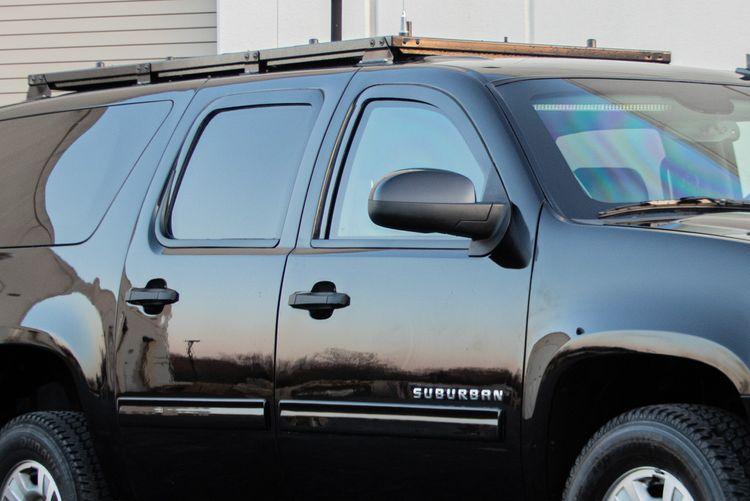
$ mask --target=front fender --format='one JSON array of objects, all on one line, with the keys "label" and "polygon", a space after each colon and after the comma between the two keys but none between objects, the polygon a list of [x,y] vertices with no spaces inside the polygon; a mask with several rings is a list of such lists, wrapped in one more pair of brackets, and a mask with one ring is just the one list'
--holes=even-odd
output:
[{"label": "front fender", "polygon": [[676,332],[640,330],[636,331],[609,331],[585,334],[571,338],[565,333],[559,332],[548,334],[535,343],[529,353],[526,376],[524,380],[524,394],[523,413],[524,419],[532,419],[540,397],[548,392],[539,391],[543,388],[552,390],[557,380],[569,366],[585,358],[613,353],[635,353],[668,356],[696,361],[717,369],[731,381],[740,395],[750,393],[750,369],[736,354],[726,347],[709,339]]}]

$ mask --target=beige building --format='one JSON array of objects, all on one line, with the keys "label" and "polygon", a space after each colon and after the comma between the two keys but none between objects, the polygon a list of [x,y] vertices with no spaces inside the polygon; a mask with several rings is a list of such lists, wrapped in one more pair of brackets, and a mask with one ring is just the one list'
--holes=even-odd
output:
[{"label": "beige building", "polygon": [[151,59],[212,54],[216,54],[216,0],[8,0],[0,0],[0,106],[25,99],[27,74],[90,67],[101,61],[107,64],[120,64]]}]

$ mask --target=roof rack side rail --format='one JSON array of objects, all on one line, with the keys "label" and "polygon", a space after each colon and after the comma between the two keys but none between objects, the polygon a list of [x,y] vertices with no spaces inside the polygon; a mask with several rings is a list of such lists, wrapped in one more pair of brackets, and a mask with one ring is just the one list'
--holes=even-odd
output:
[{"label": "roof rack side rail", "polygon": [[281,70],[284,66],[322,66],[325,62],[334,63],[357,62],[363,59],[367,51],[388,49],[390,37],[374,37],[372,38],[323,43],[312,43],[307,45],[186,58],[172,58],[136,64],[92,68],[43,74],[28,75],[28,99],[35,99],[51,95],[51,91],[85,91],[194,78],[235,75]]},{"label": "roof rack side rail", "polygon": [[176,58],[126,65],[28,75],[28,100],[50,96],[52,91],[81,91],[138,85],[194,78],[223,76],[276,71],[289,68],[309,68],[348,64],[388,64],[426,56],[445,55],[471,55],[489,57],[520,56],[568,57],[669,63],[672,55],[667,51],[655,51],[497,42],[458,40],[421,37],[385,36],[269,49],[187,58]]},{"label": "roof rack side rail", "polygon": [[665,51],[608,48],[597,47],[595,44],[587,46],[571,46],[544,44],[536,44],[505,42],[493,42],[394,36],[391,43],[403,54],[440,55],[466,55],[471,54],[489,56],[522,56],[602,59],[661,63],[668,64],[671,60],[671,52]]}]

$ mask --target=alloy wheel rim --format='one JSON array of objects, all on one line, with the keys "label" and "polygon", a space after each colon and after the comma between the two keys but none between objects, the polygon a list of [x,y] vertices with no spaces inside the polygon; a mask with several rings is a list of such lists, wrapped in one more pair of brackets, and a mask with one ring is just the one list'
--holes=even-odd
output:
[{"label": "alloy wheel rim", "polygon": [[662,469],[648,466],[644,466],[629,471],[621,476],[610,488],[604,497],[605,501],[649,501],[654,500],[677,501],[695,501],[687,488],[677,477]]},{"label": "alloy wheel rim", "polygon": [[20,463],[14,467],[3,483],[1,492],[0,501],[61,501],[60,493],[52,474],[41,464],[32,460],[28,460]]}]

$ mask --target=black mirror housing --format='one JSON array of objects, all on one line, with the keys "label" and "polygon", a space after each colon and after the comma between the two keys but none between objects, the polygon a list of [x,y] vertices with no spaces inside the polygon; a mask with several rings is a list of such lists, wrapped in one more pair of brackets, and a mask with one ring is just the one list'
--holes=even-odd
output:
[{"label": "black mirror housing", "polygon": [[509,205],[504,202],[477,202],[473,183],[463,175],[449,171],[433,169],[409,169],[394,172],[381,179],[371,190],[368,202],[368,211],[371,221],[381,226],[395,229],[425,233],[433,232],[472,238],[471,255],[486,255],[496,247],[506,230],[510,219]]}]

